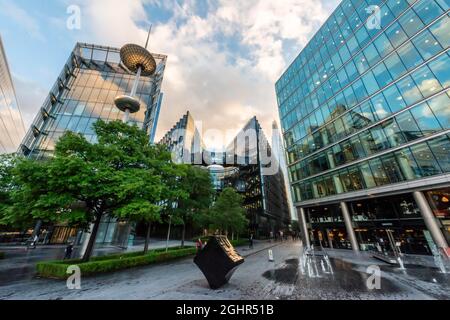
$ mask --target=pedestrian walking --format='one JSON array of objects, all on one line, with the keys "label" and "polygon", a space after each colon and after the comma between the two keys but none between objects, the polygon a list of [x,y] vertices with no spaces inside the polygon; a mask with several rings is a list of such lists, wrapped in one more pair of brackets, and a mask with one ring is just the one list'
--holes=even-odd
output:
[{"label": "pedestrian walking", "polygon": [[196,241],[196,245],[197,253],[201,251],[203,248],[203,244],[200,238]]},{"label": "pedestrian walking", "polygon": [[65,253],[64,260],[70,260],[72,258],[73,248],[73,244],[71,241],[67,246],[65,250]]},{"label": "pedestrian walking", "polygon": [[253,249],[253,236],[254,238],[253,234],[250,234],[249,239],[249,249]]},{"label": "pedestrian walking", "polygon": [[38,241],[39,240],[39,236],[36,234],[32,239],[28,247],[27,248],[28,250],[31,246],[32,249],[35,249]]}]

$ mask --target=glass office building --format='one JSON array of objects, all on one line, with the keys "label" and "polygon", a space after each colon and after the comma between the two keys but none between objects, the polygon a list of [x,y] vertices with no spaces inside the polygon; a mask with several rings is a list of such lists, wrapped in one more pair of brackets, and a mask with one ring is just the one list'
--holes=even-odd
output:
[{"label": "glass office building", "polygon": [[25,134],[25,128],[20,110],[18,104],[5,52],[1,38],[0,39],[0,154],[16,152]]},{"label": "glass office building", "polygon": [[[243,205],[247,212],[247,217],[250,222],[250,230],[259,238],[269,238],[271,232],[275,234],[280,231],[289,231],[291,222],[291,217],[283,171],[279,169],[279,161],[275,155],[272,156],[272,149],[267,139],[257,118],[253,117],[236,136],[226,149],[225,162],[228,166],[232,154],[233,157],[231,162],[236,164],[238,171],[227,178],[225,181],[243,195],[244,199]],[[253,132],[256,139],[256,143],[252,143]],[[277,168],[273,172],[270,168]]]},{"label": "glass office building", "polygon": [[[344,0],[276,83],[278,105],[286,144],[290,180],[296,205],[307,243],[311,241],[317,245],[365,250],[378,250],[384,243],[388,252],[392,245],[399,246],[403,252],[418,253],[431,253],[435,246],[448,256],[450,224],[449,190],[450,182],[450,70],[450,21],[448,0],[389,0],[385,1],[365,0]],[[388,242],[388,233],[393,235],[394,241]]]},{"label": "glass office building", "polygon": [[[214,189],[218,193],[228,187],[233,188],[244,197],[243,206],[246,210],[249,225],[248,229],[257,237],[262,238],[269,237],[270,232],[286,231],[290,229],[291,217],[283,172],[279,169],[278,158],[272,157],[270,162],[263,160],[264,155],[271,155],[271,148],[256,117],[252,117],[225,150],[220,152],[206,150],[201,134],[195,125],[195,120],[188,111],[164,137],[160,142],[168,147],[175,162],[196,165],[209,171]],[[274,166],[277,170],[269,173],[263,169]]]},{"label": "glass office building", "polygon": [[[130,94],[136,75],[125,68],[120,59],[120,49],[89,44],[78,43],[75,47],[33,122],[21,145],[20,151],[26,156],[37,160],[51,157],[58,139],[67,131],[71,131],[83,134],[88,141],[95,143],[97,139],[92,125],[100,119],[107,121],[122,120],[124,114],[114,105],[114,98],[120,95]],[[130,115],[129,123],[137,125],[148,133],[150,143],[154,134],[161,101],[161,88],[167,56],[153,53],[157,66],[154,76],[141,76],[137,91],[137,97],[140,101],[141,107],[140,111]],[[112,243],[124,247],[128,245],[129,235],[132,230],[133,225],[105,216],[102,222],[96,239],[97,243]],[[49,244],[65,243],[68,239],[72,239],[79,243],[83,237],[80,231],[65,225],[43,225],[42,229],[48,233],[48,240]]]},{"label": "glass office building", "polygon": [[[120,49],[88,44],[77,43],[61,73],[56,81],[21,145],[22,152],[27,156],[38,159],[52,155],[56,142],[66,131],[81,132],[91,143],[97,140],[92,126],[98,119],[109,120],[122,120],[123,114],[114,106],[114,98],[120,95],[127,94],[131,91],[135,75],[124,67],[120,60]],[[159,54],[152,54],[156,61],[157,65],[156,73],[151,77],[141,76],[136,96],[140,99],[141,107],[140,111],[130,116],[129,123],[136,124],[147,132],[150,138],[154,133],[160,106],[161,88],[167,56]]]}]

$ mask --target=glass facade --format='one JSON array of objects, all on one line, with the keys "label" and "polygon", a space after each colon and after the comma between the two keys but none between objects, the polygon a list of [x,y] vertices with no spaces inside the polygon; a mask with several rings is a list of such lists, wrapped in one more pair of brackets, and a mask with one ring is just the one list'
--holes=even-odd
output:
[{"label": "glass facade", "polygon": [[[95,142],[96,138],[92,125],[99,119],[108,120],[121,120],[123,116],[114,104],[114,98],[119,95],[130,93],[136,75],[127,70],[120,62],[120,49],[78,43],[72,53],[26,136],[22,144],[22,151],[25,155],[36,159],[51,156],[57,141],[66,131],[71,131],[81,133],[91,142]],[[160,91],[167,57],[163,55],[153,54],[157,64],[157,69],[155,75],[148,77],[141,77],[137,92],[141,105],[140,111],[130,116],[130,123],[136,124],[147,132],[150,138],[156,125],[161,92]]]},{"label": "glass facade", "polygon": [[[366,194],[375,194],[382,187],[428,178],[448,176],[450,172],[450,51],[450,21],[448,0],[389,0],[385,1],[365,0],[344,0],[276,83],[276,90],[280,116],[287,149],[289,174],[294,200],[299,205],[326,202],[327,198],[351,200],[352,194],[367,189]],[[373,17],[365,10],[374,4],[380,8],[380,28],[372,28],[370,21]]]},{"label": "glass facade", "polygon": [[0,39],[0,154],[7,153],[13,153],[17,151],[19,145],[25,134],[25,128],[20,110],[18,104],[9,68],[6,57],[6,55],[1,38]]},{"label": "glass facade", "polygon": [[[449,146],[450,112],[450,75],[449,68],[450,18],[448,14],[448,1],[354,1],[343,2],[276,84],[279,107],[288,153],[290,177],[293,184],[295,198],[297,202],[430,176],[448,173],[450,157],[445,147]],[[369,30],[365,22],[368,18],[365,8],[374,4],[381,8],[382,18],[382,29]]]},{"label": "glass facade", "polygon": [[[270,163],[266,163],[263,159],[263,155],[271,155],[272,151],[268,142],[256,117],[250,120],[227,148],[225,158],[228,165],[232,154],[234,157],[234,162],[238,164],[238,172],[227,179],[227,183],[232,186],[244,196],[244,206],[247,211],[247,215],[250,222],[250,229],[258,237],[270,237],[270,231],[274,233],[288,230],[291,220],[286,188],[283,173],[279,170],[272,174],[266,171],[266,168],[278,166],[277,159],[273,156]],[[241,136],[251,132],[255,133],[256,144],[251,143],[250,140],[245,139],[245,143],[240,138]]]}]

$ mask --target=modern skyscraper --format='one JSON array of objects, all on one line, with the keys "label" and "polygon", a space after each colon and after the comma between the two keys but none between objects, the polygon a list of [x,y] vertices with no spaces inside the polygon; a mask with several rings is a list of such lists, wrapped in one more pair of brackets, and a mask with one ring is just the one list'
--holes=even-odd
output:
[{"label": "modern skyscraper", "polygon": [[402,252],[430,254],[436,248],[449,255],[450,227],[450,59],[449,55],[450,33],[449,0],[390,1],[344,0],[276,83],[279,110],[286,143],[290,178],[298,214],[305,231],[305,242],[310,240],[317,245],[364,250],[389,251],[398,246]]},{"label": "modern skyscraper", "polygon": [[[136,77],[136,71],[127,69],[121,60],[120,49],[89,44],[77,43],[34,121],[21,145],[21,152],[26,156],[38,160],[52,155],[57,141],[66,131],[71,131],[81,133],[91,142],[95,142],[97,138],[93,129],[93,124],[100,119],[107,121],[122,120],[125,114],[115,106],[115,98],[133,92],[133,99],[139,103],[139,107],[127,116],[127,123],[138,125],[149,134],[149,144],[154,133],[161,101],[161,88],[167,56],[159,54],[152,54],[156,63],[155,72],[150,75],[144,72],[140,75],[137,87],[133,88]],[[105,216],[101,223],[96,242],[101,243],[111,243],[126,247],[132,225],[127,223],[117,223],[116,219]],[[39,222],[35,230],[44,229],[50,233],[49,244],[65,243],[68,238],[76,239],[77,244],[82,238],[82,232],[74,228],[64,225],[48,225],[41,226]]]},{"label": "modern skyscraper", "polygon": [[[287,231],[291,222],[291,218],[283,172],[280,169],[279,160],[276,155],[272,153],[272,149],[256,117],[253,117],[244,127],[241,131],[226,149],[225,164],[229,166],[231,155],[234,157],[234,162],[238,170],[227,179],[228,183],[244,195],[244,206],[247,211],[247,215],[250,222],[250,229],[259,237],[268,237],[271,232]],[[256,139],[256,143],[252,143],[251,139],[253,131]]]},{"label": "modern skyscraper", "polygon": [[175,163],[179,163],[202,164],[202,154],[205,147],[202,139],[201,134],[195,124],[195,120],[189,111],[173,126],[173,128],[166,133],[159,143],[167,146],[172,155],[172,157]]},{"label": "modern skyscraper", "polygon": [[0,40],[0,154],[7,153],[12,153],[16,152],[19,145],[25,134],[25,128],[17,100],[5,52],[1,37]]},{"label": "modern skyscraper", "polygon": [[176,162],[197,165],[209,170],[214,188],[220,193],[224,188],[231,187],[243,195],[244,199],[244,207],[247,212],[247,216],[250,221],[249,229],[259,237],[268,237],[271,231],[275,233],[282,230],[288,230],[291,220],[290,209],[288,203],[284,176],[279,167],[278,159],[272,156],[271,148],[256,117],[252,118],[236,136],[224,152],[211,152],[206,149],[202,140],[201,133],[196,126],[192,116],[189,111],[164,137],[159,143],[166,145],[172,153],[172,157]]},{"label": "modern skyscraper", "polygon": [[[121,61],[120,56],[120,49],[88,44],[78,43],[75,47],[33,123],[22,144],[22,152],[27,156],[38,159],[53,154],[55,144],[65,131],[69,130],[81,133],[90,141],[96,141],[93,125],[98,119],[109,120],[121,120],[124,116],[114,104],[114,99],[118,96],[127,94],[131,91],[137,74],[127,69]],[[150,76],[142,74],[137,87],[136,94],[141,106],[138,112],[130,114],[128,123],[134,123],[141,127],[148,133],[149,137],[154,135],[154,128],[157,124],[158,109],[160,104],[161,87],[167,56],[159,54],[152,54],[156,62],[156,72]]]}]

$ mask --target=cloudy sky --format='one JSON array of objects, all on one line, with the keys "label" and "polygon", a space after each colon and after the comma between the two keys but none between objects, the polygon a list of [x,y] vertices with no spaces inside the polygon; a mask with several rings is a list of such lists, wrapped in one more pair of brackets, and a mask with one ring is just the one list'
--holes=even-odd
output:
[{"label": "cloudy sky", "polygon": [[[119,47],[129,41],[144,45],[149,24],[153,24],[150,51],[169,55],[163,86],[165,98],[158,128],[158,139],[189,109],[197,120],[203,122],[203,129],[238,130],[255,114],[268,135],[271,130],[271,124],[278,116],[274,84],[279,77],[338,4],[338,0],[174,0],[0,0],[0,31],[8,57],[17,93],[27,125],[31,122],[77,41]],[[68,18],[67,8],[76,4],[81,10],[81,30],[70,30],[65,26]],[[219,142],[206,141],[210,146]]]}]

